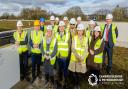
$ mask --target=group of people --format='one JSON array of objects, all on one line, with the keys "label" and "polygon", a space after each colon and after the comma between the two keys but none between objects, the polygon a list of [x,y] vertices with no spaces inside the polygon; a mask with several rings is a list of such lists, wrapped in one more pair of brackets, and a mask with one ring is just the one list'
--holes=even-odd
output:
[{"label": "group of people", "polygon": [[[67,89],[69,80],[73,85],[74,89],[80,89],[80,77],[84,78],[87,73],[92,74],[92,73],[98,76],[99,75],[102,68],[104,66],[108,74],[111,74],[112,66],[112,62],[113,48],[116,42],[116,38],[118,37],[118,32],[117,27],[116,25],[112,23],[113,18],[113,14],[107,14],[106,17],[106,24],[102,24],[100,27],[95,20],[89,20],[88,27],[85,27],[81,17],[77,17],[77,21],[75,18],[71,18],[69,21],[67,16],[65,16],[62,20],[57,17],[51,16],[50,19],[50,23],[46,25],[46,21],[44,18],[40,18],[40,20],[35,20],[34,23],[34,28],[31,32],[29,38],[27,31],[23,29],[23,25],[22,21],[18,21],[17,24],[17,29],[14,33],[15,44],[18,49],[19,54],[20,68],[20,79],[22,80],[26,79],[26,80],[30,81],[30,79],[28,73],[28,50],[29,52],[28,44],[30,48],[30,53],[32,65],[32,76],[31,83],[34,83],[37,78],[41,80],[41,72],[43,72],[45,79],[44,83],[45,81],[44,87],[48,87],[49,85],[55,88],[55,85],[64,87],[63,88],[63,89]],[[108,63],[106,63],[105,57],[107,52],[108,59]],[[41,63],[43,66],[43,70],[41,70]],[[71,82],[70,80],[71,77]]]}]

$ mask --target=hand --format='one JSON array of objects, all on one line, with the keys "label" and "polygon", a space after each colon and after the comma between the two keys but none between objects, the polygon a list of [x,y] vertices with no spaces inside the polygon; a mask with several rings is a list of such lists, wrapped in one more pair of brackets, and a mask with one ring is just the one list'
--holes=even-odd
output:
[{"label": "hand", "polygon": [[19,42],[16,41],[15,43],[16,47],[19,47]]},{"label": "hand", "polygon": [[94,55],[94,51],[92,50],[90,50],[90,54],[93,55]]},{"label": "hand", "polygon": [[38,44],[34,44],[33,46],[34,48],[38,48],[40,46]]}]

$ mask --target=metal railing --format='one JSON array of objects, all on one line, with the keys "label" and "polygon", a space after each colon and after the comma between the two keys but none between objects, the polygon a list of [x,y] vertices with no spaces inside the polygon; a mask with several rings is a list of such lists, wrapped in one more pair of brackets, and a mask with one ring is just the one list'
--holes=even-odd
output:
[{"label": "metal railing", "polygon": [[[17,30],[10,30],[12,31],[8,31],[0,32],[0,46],[3,46],[7,44],[13,43],[13,33]],[[32,28],[33,30],[33,27],[29,28],[27,28],[23,29],[28,31],[28,34],[31,34],[29,33]]]}]

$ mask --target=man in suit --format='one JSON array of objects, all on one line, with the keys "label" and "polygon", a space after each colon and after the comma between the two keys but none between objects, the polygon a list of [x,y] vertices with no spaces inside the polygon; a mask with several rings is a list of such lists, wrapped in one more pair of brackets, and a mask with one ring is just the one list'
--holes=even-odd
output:
[{"label": "man in suit", "polygon": [[107,52],[108,61],[107,68],[106,69],[108,74],[111,74],[112,66],[112,62],[113,48],[116,43],[116,40],[118,36],[118,30],[116,25],[112,23],[113,17],[113,15],[111,14],[107,14],[106,17],[106,24],[101,26],[103,39],[105,44],[103,55],[104,63],[105,65],[105,56]]}]

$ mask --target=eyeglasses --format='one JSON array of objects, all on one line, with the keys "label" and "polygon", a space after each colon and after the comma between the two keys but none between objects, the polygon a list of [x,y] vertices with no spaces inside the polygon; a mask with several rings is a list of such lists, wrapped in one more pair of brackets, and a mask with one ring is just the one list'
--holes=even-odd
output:
[{"label": "eyeglasses", "polygon": [[69,24],[72,25],[76,25],[74,24]]}]

